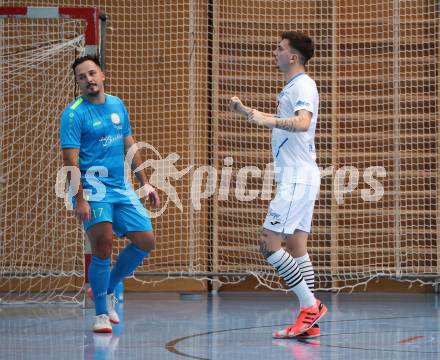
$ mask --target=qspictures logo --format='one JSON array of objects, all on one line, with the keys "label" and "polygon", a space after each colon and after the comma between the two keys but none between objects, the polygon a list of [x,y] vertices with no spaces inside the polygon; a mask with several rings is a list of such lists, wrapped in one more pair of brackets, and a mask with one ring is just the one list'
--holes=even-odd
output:
[{"label": "qspictures logo", "polygon": [[[149,183],[136,190],[136,195],[140,198],[148,197],[153,187],[161,192],[161,207],[149,215],[154,218],[163,214],[169,206],[173,206],[184,212],[182,198],[190,198],[190,206],[197,211],[201,210],[203,201],[215,195],[218,201],[233,200],[243,202],[249,202],[259,198],[266,201],[272,200],[275,174],[280,173],[289,178],[296,169],[278,169],[273,167],[273,163],[265,164],[264,169],[251,165],[244,166],[239,169],[233,169],[234,160],[231,155],[224,158],[220,169],[207,165],[196,166],[191,164],[182,165],[183,161],[180,155],[176,153],[170,153],[164,157],[155,147],[147,143],[139,142],[131,147],[126,153],[124,165],[125,176],[129,184],[133,184],[131,165],[136,152],[143,149],[148,153],[152,153],[152,158],[145,160],[134,172],[145,170],[150,174]],[[344,204],[344,196],[359,190],[361,199],[366,202],[380,201],[384,195],[384,187],[380,179],[386,178],[386,169],[382,166],[370,166],[361,171],[353,166],[343,166],[337,169],[331,166],[320,170],[320,179],[310,179],[312,183],[320,180],[331,175],[332,179],[333,195],[338,205]],[[57,196],[64,199],[67,207],[71,209],[71,197],[78,192],[80,181],[86,180],[93,189],[88,188],[84,190],[86,196],[96,201],[102,200],[107,192],[106,188],[96,176],[102,178],[108,176],[108,170],[104,167],[91,167],[82,175],[77,167],[64,166],[57,172],[57,182],[55,188]],[[178,192],[175,187],[184,188],[178,184],[189,183],[189,191],[184,194]],[[132,189],[116,189],[122,195],[127,195]],[[257,189],[248,185],[255,182],[261,183],[261,188]],[[70,173],[71,182],[67,187],[67,177]],[[282,178],[281,183],[288,182],[288,179]]]}]

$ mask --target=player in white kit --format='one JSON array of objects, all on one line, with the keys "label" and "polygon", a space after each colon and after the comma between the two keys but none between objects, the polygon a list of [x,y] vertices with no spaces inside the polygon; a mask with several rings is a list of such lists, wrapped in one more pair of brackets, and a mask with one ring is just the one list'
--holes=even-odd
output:
[{"label": "player in white kit", "polygon": [[[276,115],[261,112],[244,105],[238,97],[230,98],[230,110],[248,118],[249,122],[272,129],[272,152],[275,169],[276,195],[272,201],[261,231],[260,251],[298,297],[300,304],[300,311],[295,322],[289,327],[273,333],[274,338],[311,337],[320,336],[318,321],[327,311],[327,307],[313,296],[314,272],[307,250],[307,238],[310,231],[315,200],[319,191],[320,175],[316,162],[314,138],[318,115],[319,97],[315,82],[305,72],[305,64],[314,54],[314,45],[312,39],[301,32],[288,31],[281,34],[281,40],[274,52],[277,64],[284,76],[285,84],[277,99]],[[286,250],[281,246],[284,239],[286,243]]]}]

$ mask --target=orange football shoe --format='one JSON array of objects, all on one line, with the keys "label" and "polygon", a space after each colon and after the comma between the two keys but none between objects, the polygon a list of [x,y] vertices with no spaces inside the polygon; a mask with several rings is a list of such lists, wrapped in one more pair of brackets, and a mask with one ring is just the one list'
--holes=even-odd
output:
[{"label": "orange football shoe", "polygon": [[297,336],[297,338],[301,339],[305,339],[319,337],[320,335],[320,329],[319,324],[315,323],[312,327],[303,333]]},{"label": "orange football shoe", "polygon": [[273,332],[272,336],[273,338],[282,339],[298,337],[307,332],[309,332],[309,334],[302,337],[316,337],[320,335],[320,330],[319,326],[314,328],[313,327],[317,322],[320,319],[326,314],[327,310],[326,306],[316,299],[316,305],[304,308],[301,309],[299,314],[295,323],[289,326],[282,330]]},{"label": "orange football shoe", "polygon": [[318,322],[327,312],[327,307],[318,300],[316,300],[316,305],[304,308],[302,308],[294,325],[292,331],[293,329],[294,336],[300,335],[312,328],[314,324]]}]

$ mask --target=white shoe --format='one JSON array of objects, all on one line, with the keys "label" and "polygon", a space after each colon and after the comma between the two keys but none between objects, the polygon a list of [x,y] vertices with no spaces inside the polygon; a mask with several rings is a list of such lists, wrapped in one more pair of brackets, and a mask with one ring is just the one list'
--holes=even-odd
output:
[{"label": "white shoe", "polygon": [[92,328],[94,332],[99,333],[112,333],[112,328],[109,317],[107,314],[97,315],[96,318],[95,323]]},{"label": "white shoe", "polygon": [[109,315],[108,315],[110,322],[115,324],[119,324],[120,320],[115,308],[115,303],[116,305],[117,300],[114,294],[115,293],[111,294],[108,294],[107,297],[107,308]]}]

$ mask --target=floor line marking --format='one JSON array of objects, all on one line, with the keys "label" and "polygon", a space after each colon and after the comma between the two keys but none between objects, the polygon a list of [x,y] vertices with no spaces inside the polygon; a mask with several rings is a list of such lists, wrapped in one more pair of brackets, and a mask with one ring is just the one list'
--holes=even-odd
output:
[{"label": "floor line marking", "polygon": [[399,341],[400,344],[405,344],[413,341],[416,340],[423,338],[425,338],[425,336],[413,336],[415,337],[410,337],[410,338]]}]

